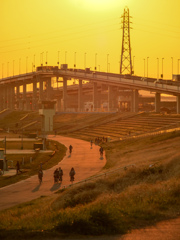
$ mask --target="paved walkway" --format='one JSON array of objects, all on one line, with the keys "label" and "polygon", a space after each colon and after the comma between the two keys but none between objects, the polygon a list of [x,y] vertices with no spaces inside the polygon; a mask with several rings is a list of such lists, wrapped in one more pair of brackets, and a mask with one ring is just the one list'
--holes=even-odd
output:
[{"label": "paved walkway", "polygon": [[[44,173],[43,182],[40,186],[39,184],[37,175],[31,177],[27,179],[11,185],[4,187],[0,189],[0,210],[6,209],[15,205],[35,199],[41,196],[49,195],[53,193],[59,189],[70,184],[69,173],[71,167],[74,167],[76,172],[75,178],[75,182],[77,182],[87,178],[99,172],[106,163],[106,158],[100,159],[99,152],[99,147],[94,145],[92,149],[90,147],[90,143],[88,142],[76,139],[59,136],[48,136],[48,138],[54,140],[58,141],[63,144],[68,148],[70,144],[74,147],[70,157],[68,151],[64,158],[59,164],[48,170],[43,171]],[[61,167],[64,173],[62,185],[58,184],[54,184],[53,173],[57,167]]]}]

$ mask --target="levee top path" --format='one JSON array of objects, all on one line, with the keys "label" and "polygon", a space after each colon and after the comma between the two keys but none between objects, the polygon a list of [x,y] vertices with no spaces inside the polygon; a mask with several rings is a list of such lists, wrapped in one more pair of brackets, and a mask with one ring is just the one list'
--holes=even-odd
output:
[{"label": "levee top path", "polygon": [[[52,194],[59,189],[70,184],[70,180],[69,173],[71,168],[74,167],[76,173],[74,182],[77,182],[87,178],[99,172],[106,163],[105,155],[103,159],[100,159],[99,146],[93,145],[92,150],[90,146],[90,142],[82,141],[82,140],[65,137],[59,136],[55,136],[51,135],[47,137],[49,139],[57,141],[63,144],[69,149],[69,144],[73,146],[71,157],[67,148],[66,155],[61,162],[57,165],[50,169],[43,171],[44,175],[42,184],[40,186],[37,175],[31,177],[27,179],[11,185],[1,188],[0,189],[0,210],[6,209],[16,205],[22,203],[35,199],[41,196],[44,196]],[[64,172],[62,184],[54,184],[54,180],[53,176],[54,170],[59,167],[63,168],[63,174]]]}]

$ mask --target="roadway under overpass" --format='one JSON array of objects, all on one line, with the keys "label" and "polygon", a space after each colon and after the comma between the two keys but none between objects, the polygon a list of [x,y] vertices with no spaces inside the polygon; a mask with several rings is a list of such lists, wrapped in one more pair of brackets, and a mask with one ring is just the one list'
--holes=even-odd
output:
[{"label": "roadway under overpass", "polygon": [[[142,90],[153,92],[155,96],[155,111],[159,113],[161,104],[161,94],[168,94],[176,97],[176,112],[180,115],[180,86],[179,82],[171,82],[170,80],[161,82],[156,79],[148,78],[144,79],[136,76],[124,75],[102,72],[94,72],[87,69],[70,69],[66,68],[60,69],[56,67],[51,67],[40,67],[34,72],[18,75],[0,79],[0,110],[8,108],[14,110],[14,109],[27,110],[38,110],[42,101],[47,100],[54,100],[57,102],[56,107],[57,111],[67,111],[69,108],[69,102],[76,104],[77,106],[76,111],[84,111],[84,102],[91,98],[92,104],[91,111],[97,111],[100,109],[102,102],[107,102],[107,111],[113,111],[120,107],[118,104],[127,103],[129,111],[138,112],[139,106],[139,91]],[[61,87],[53,88],[52,83],[52,79],[54,79],[61,84]],[[32,90],[28,91],[28,85],[31,85]],[[78,84],[71,84],[75,80]],[[72,92],[76,92],[75,96]]]}]

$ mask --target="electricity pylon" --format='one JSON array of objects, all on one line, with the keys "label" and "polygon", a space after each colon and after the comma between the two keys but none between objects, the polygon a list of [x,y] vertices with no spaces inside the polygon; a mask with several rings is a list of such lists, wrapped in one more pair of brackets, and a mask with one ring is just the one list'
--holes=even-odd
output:
[{"label": "electricity pylon", "polygon": [[123,25],[122,27],[123,31],[122,42],[121,59],[120,66],[120,74],[126,73],[131,75],[133,74],[132,67],[131,47],[130,42],[130,22],[129,9],[126,7],[124,10],[124,14],[121,16]]}]

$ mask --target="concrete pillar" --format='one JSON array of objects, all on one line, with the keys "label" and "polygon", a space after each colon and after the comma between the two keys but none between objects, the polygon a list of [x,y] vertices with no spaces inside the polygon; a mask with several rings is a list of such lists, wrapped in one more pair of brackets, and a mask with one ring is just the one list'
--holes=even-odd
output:
[{"label": "concrete pillar", "polygon": [[8,88],[8,97],[7,95],[8,99],[8,108],[12,110],[14,109],[15,102],[15,98],[14,87],[13,85],[9,85]]},{"label": "concrete pillar", "polygon": [[108,111],[111,111],[113,107],[113,87],[112,86],[108,86]]},{"label": "concrete pillar", "polygon": [[46,82],[46,90],[47,96],[47,100],[50,100],[51,98],[51,89],[52,91],[51,84],[51,77],[47,79]]},{"label": "concrete pillar", "polygon": [[16,87],[16,102],[17,106],[16,104],[17,109],[20,109],[20,94],[19,96],[20,91],[20,87],[18,84]]},{"label": "concrete pillar", "polygon": [[98,103],[97,105],[98,101],[98,93],[97,86],[97,82],[94,82],[93,85],[93,111],[96,111],[98,107]]},{"label": "concrete pillar", "polygon": [[43,79],[39,79],[39,100],[42,101],[43,99]]},{"label": "concrete pillar", "polygon": [[161,98],[160,93],[155,93],[155,111],[156,113],[160,112],[160,96]]},{"label": "concrete pillar", "polygon": [[177,114],[180,114],[180,95],[178,95],[177,98]]},{"label": "concrete pillar", "polygon": [[139,104],[139,100],[138,102],[139,98],[138,100],[139,94],[139,93],[137,89],[136,89],[134,90],[133,91],[132,107],[132,112],[138,112],[139,108],[138,110]]},{"label": "concrete pillar", "polygon": [[78,110],[79,112],[83,111],[83,101],[82,86],[82,80],[79,80],[78,96]]},{"label": "concrete pillar", "polygon": [[0,91],[0,110],[3,110],[4,108],[4,86],[1,86]]},{"label": "concrete pillar", "polygon": [[67,78],[63,77],[63,111],[66,111],[67,107]]},{"label": "concrete pillar", "polygon": [[38,105],[37,98],[37,84],[36,80],[33,80],[33,86],[32,101],[32,110],[36,110]]},{"label": "concrete pillar", "polygon": [[8,102],[7,97],[7,85],[4,86],[3,97],[3,109],[6,109],[7,107],[7,100]]},{"label": "concrete pillar", "polygon": [[23,103],[23,107],[22,105],[23,109],[23,110],[27,110],[27,106],[26,95],[26,83],[23,83],[23,99],[22,97]]}]

